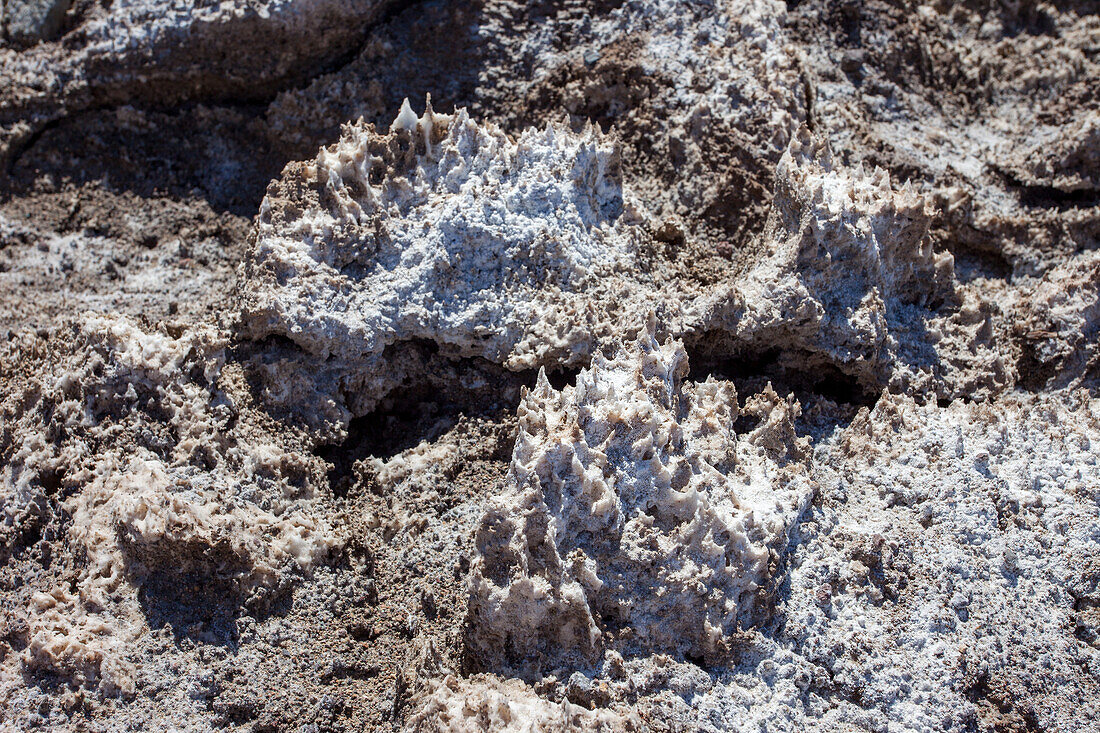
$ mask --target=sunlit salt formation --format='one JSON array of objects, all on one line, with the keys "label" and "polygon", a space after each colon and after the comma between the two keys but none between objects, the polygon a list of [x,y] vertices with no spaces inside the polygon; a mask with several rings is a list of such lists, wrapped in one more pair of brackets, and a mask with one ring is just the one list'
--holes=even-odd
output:
[{"label": "sunlit salt formation", "polygon": [[701,299],[698,309],[708,314],[707,331],[731,335],[734,349],[761,350],[781,345],[792,367],[807,372],[826,365],[854,378],[871,392],[886,387],[899,391],[937,393],[941,396],[994,393],[1006,384],[1006,369],[992,345],[991,307],[956,286],[952,255],[934,252],[928,232],[933,212],[927,200],[907,183],[895,190],[885,169],[848,168],[834,161],[826,145],[803,128],[790,144],[777,169],[777,187],[766,238],[769,254],[745,276]]},{"label": "sunlit salt formation", "polygon": [[321,150],[314,162],[289,166],[262,204],[253,248],[244,269],[244,326],[254,337],[285,336],[308,354],[324,358],[354,402],[352,412],[365,413],[390,388],[396,359],[382,351],[413,342],[433,344],[443,358],[476,357],[512,370],[584,363],[601,339],[620,331],[620,316],[639,295],[622,281],[631,274],[641,228],[621,189],[618,150],[608,138],[591,126],[578,135],[558,123],[527,130],[514,139],[492,124],[476,125],[461,108],[454,115],[437,114],[429,106],[418,119],[406,103],[387,132],[362,123],[346,127],[339,143]]},{"label": "sunlit salt formation", "polygon": [[[772,580],[792,526],[812,492],[806,470],[808,442],[795,436],[792,421],[800,408],[767,389],[739,409],[733,384],[714,381],[684,383],[688,359],[680,342],[657,343],[651,324],[634,343],[620,344],[611,359],[596,355],[591,368],[581,372],[575,386],[555,391],[543,375],[519,406],[520,426],[506,489],[485,513],[476,537],[478,556],[472,576],[468,647],[483,668],[511,671],[532,679],[556,667],[590,665],[608,648],[639,653],[661,651],[712,659],[726,655],[730,635],[767,617]],[[754,429],[738,436],[733,426],[742,413],[760,420]]]}]

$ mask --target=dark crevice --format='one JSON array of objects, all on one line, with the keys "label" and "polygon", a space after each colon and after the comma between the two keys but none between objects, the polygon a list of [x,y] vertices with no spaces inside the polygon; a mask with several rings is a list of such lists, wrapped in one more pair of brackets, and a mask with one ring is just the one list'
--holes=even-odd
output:
[{"label": "dark crevice", "polygon": [[[561,391],[567,386],[572,386],[576,384],[576,380],[580,370],[579,368],[560,368],[546,371],[548,381],[554,389]],[[534,379],[529,372],[527,376],[529,385],[533,387]]]},{"label": "dark crevice", "polygon": [[268,333],[260,338],[253,340],[243,341],[235,345],[233,352],[234,361],[243,361],[255,354],[289,352],[301,352],[300,348],[294,340],[282,334],[276,333]]},{"label": "dark crevice", "polygon": [[770,383],[777,392],[825,398],[840,405],[873,407],[880,393],[865,386],[856,378],[843,372],[832,364],[816,363],[809,355],[792,353],[776,348],[771,348],[753,352],[744,351],[731,356],[719,357],[689,352],[690,376],[691,381],[703,381],[711,376],[733,382],[742,396],[754,394]]},{"label": "dark crevice", "polygon": [[1058,375],[1059,371],[1057,365],[1045,364],[1038,357],[1037,349],[1039,344],[1025,335],[1018,339],[1020,350],[1016,364],[1017,376],[1017,385],[1021,388],[1030,392],[1038,392],[1044,389],[1048,383]]},{"label": "dark crevice", "polygon": [[[500,421],[515,415],[521,387],[534,388],[538,373],[535,369],[513,373],[491,365],[481,365],[495,385],[498,397],[489,400],[481,391],[465,391],[461,388],[445,388],[429,377],[408,383],[388,394],[371,413],[351,419],[346,438],[340,443],[321,446],[314,452],[331,465],[328,476],[330,486],[335,496],[346,497],[359,480],[354,464],[368,457],[387,460],[426,441],[435,441],[464,419],[483,419]],[[558,390],[575,383],[579,369],[558,369],[547,372],[548,381]],[[497,458],[507,461],[510,456],[511,447],[509,442]]]},{"label": "dark crevice", "polygon": [[364,458],[388,459],[425,441],[435,440],[453,425],[462,412],[461,407],[447,401],[431,399],[432,386],[425,384],[401,390],[388,397],[380,408],[367,415],[352,419],[348,427],[346,439],[342,443],[320,447],[316,453],[333,467],[328,472],[329,481],[335,495],[346,497],[354,480],[354,463]]},{"label": "dark crevice", "polygon": [[684,660],[696,666],[705,671],[710,671],[707,663],[705,659],[702,655],[695,655],[687,652],[684,656]]},{"label": "dark crevice", "polygon": [[804,68],[800,70],[801,78],[801,86],[803,94],[806,113],[805,123],[808,129],[812,132],[816,131],[815,107],[816,93],[811,78]]},{"label": "dark crevice", "polygon": [[38,481],[47,495],[58,495],[63,487],[64,472],[60,470],[48,468],[40,471],[38,477]]},{"label": "dark crevice", "polygon": [[[764,392],[768,385],[782,398],[792,394],[801,406],[801,412],[794,422],[795,432],[801,436],[807,436],[816,441],[848,426],[862,408],[874,408],[882,391],[864,384],[855,377],[813,355],[775,348],[757,351],[739,350],[720,355],[711,350],[696,354],[689,348],[690,381],[703,382],[709,377],[733,382],[742,407],[751,396]],[[737,434],[747,434],[758,427],[762,417],[742,411],[732,427]]]},{"label": "dark crevice", "polygon": [[1070,191],[1065,191],[1052,186],[1027,185],[1016,188],[1020,203],[1025,206],[1035,208],[1055,209],[1062,211],[1079,208],[1092,208],[1100,206],[1100,191],[1085,189]]},{"label": "dark crevice", "polygon": [[750,353],[746,352],[735,357],[725,358],[708,357],[689,353],[689,362],[691,366],[690,380],[703,381],[710,375],[735,382],[777,371],[780,354],[778,347]]},{"label": "dark crevice", "polygon": [[959,242],[954,242],[947,248],[954,258],[956,277],[964,283],[980,278],[1004,280],[1010,280],[1014,269],[1012,263],[1003,252],[991,249],[971,247]]},{"label": "dark crevice", "polygon": [[846,404],[871,407],[875,404],[878,398],[878,393],[867,389],[854,378],[843,373],[834,366],[824,365],[815,369],[812,373],[800,372],[794,376],[796,385],[800,380],[807,380],[809,384],[809,390],[816,394],[823,396],[839,404]]},{"label": "dark crevice", "polygon": [[1007,187],[1015,193],[1021,205],[1029,208],[1052,209],[1061,212],[1073,209],[1086,209],[1100,206],[1100,190],[1087,188],[1070,191],[1063,190],[1051,185],[1039,185],[1025,182],[1009,171],[999,169],[997,171]]}]

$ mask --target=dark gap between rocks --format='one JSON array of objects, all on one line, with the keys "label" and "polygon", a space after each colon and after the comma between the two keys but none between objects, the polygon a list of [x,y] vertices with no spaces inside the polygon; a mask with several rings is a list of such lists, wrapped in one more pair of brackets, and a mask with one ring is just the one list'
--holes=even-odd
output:
[{"label": "dark gap between rocks", "polygon": [[1020,203],[1025,207],[1063,211],[1080,208],[1085,209],[1100,206],[1100,190],[1086,188],[1070,191],[1066,191],[1050,185],[1033,184],[1022,180],[1011,171],[997,170],[1006,186],[1016,194]]},{"label": "dark gap between rocks", "polygon": [[699,383],[710,377],[732,381],[742,399],[760,391],[770,382],[777,393],[824,397],[838,404],[871,407],[877,402],[878,394],[866,388],[855,378],[828,364],[816,364],[811,367],[791,367],[792,362],[806,361],[806,357],[771,348],[756,352],[747,351],[730,356],[718,357],[689,352],[690,373],[688,378]]},{"label": "dark gap between rocks", "polygon": [[[351,419],[343,442],[321,446],[314,452],[332,466],[327,476],[334,496],[346,498],[359,481],[356,463],[367,458],[387,460],[426,441],[433,442],[466,417],[498,420],[515,415],[521,387],[533,388],[539,375],[536,369],[513,373],[487,363],[478,365],[494,388],[493,397],[487,397],[484,390],[447,389],[427,373],[389,393],[371,413]],[[780,395],[793,393],[803,406],[803,413],[816,412],[798,428],[804,434],[820,433],[822,419],[832,425],[846,425],[861,407],[874,407],[879,393],[866,389],[857,379],[826,363],[802,368],[791,365],[807,361],[807,357],[775,348],[751,353],[747,351],[731,356],[705,355],[689,351],[690,381],[701,382],[712,376],[733,382],[741,401],[763,390],[769,382]],[[551,385],[558,390],[575,383],[580,369],[560,369],[546,372]],[[743,415],[734,426],[739,433],[754,429],[758,419]]]},{"label": "dark gap between rocks", "polygon": [[1100,192],[1086,189],[1071,191],[1064,191],[1052,186],[1042,186],[1028,185],[1018,189],[1018,195],[1021,203],[1026,206],[1035,208],[1054,209],[1061,211],[1080,208],[1085,209],[1100,206]]},{"label": "dark gap between rocks", "polygon": [[[739,402],[743,405],[748,398],[764,390],[769,383],[781,397],[792,393],[801,405],[803,415],[795,422],[796,433],[817,439],[849,424],[861,407],[874,408],[880,393],[868,388],[833,365],[816,363],[809,367],[810,356],[775,348],[753,351],[746,350],[728,355],[718,355],[689,348],[690,381],[703,382],[709,377],[732,382],[736,388]],[[735,421],[734,430],[739,434],[750,432],[759,424],[759,417],[743,414]]]},{"label": "dark gap between rocks", "polygon": [[[347,497],[357,481],[355,463],[366,458],[389,459],[426,441],[433,443],[464,418],[499,420],[515,415],[518,406],[521,387],[534,388],[538,374],[537,369],[512,373],[496,366],[491,378],[498,391],[497,399],[486,399],[483,391],[443,390],[438,383],[428,377],[404,386],[388,394],[373,412],[350,420],[346,439],[340,443],[322,446],[314,452],[332,466],[327,474],[334,496]],[[547,372],[547,378],[556,390],[575,384],[579,369],[558,369]]]},{"label": "dark gap between rocks", "polygon": [[1013,265],[1003,252],[987,249],[970,247],[960,242],[946,248],[954,256],[956,276],[960,282],[967,283],[979,278],[1002,280],[1010,280],[1013,272]]}]

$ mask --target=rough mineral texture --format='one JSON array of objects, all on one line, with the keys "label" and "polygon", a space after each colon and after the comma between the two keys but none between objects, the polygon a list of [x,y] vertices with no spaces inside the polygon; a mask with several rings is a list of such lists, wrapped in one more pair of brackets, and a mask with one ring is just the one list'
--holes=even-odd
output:
[{"label": "rough mineral texture", "polygon": [[815,38],[805,49],[815,95],[815,120],[852,159],[872,161],[902,173],[935,197],[943,212],[936,227],[940,245],[964,256],[967,269],[975,274],[1038,274],[1057,264],[1065,251],[1097,247],[1100,228],[1096,155],[1097,105],[1094,82],[1100,67],[1092,50],[1100,34],[1100,21],[1094,3],[927,3],[914,8],[898,3],[801,3],[791,24],[795,38]]},{"label": "rough mineral texture", "polygon": [[0,729],[82,731],[929,731],[1004,733],[1100,730],[1100,14],[1095,2],[826,0],[429,0],[414,2],[331,0],[0,0]]},{"label": "rough mineral texture", "polygon": [[798,360],[800,369],[833,368],[852,377],[869,390],[888,386],[895,391],[981,396],[997,392],[1009,380],[1004,359],[993,346],[992,307],[979,292],[957,286],[950,253],[935,253],[927,234],[932,212],[928,201],[907,184],[898,192],[884,169],[846,168],[834,163],[826,146],[803,128],[791,143],[777,170],[777,188],[765,240],[768,256],[730,284],[700,298],[698,330],[707,332],[700,342],[700,350],[764,352],[780,343],[785,361]]},{"label": "rough mineral texture", "polygon": [[[105,3],[40,0],[5,0],[4,32],[13,45],[0,49],[5,87],[0,99],[0,160],[7,161],[28,138],[52,122],[87,109],[144,100],[159,104],[225,98],[253,99],[320,68],[354,48],[361,28],[380,15],[385,2],[340,0],[273,0],[269,2],[212,3],[175,0],[166,4],[140,0]],[[73,29],[63,40],[53,40],[62,25]],[[35,45],[20,52],[15,49],[28,43]]]},{"label": "rough mineral texture", "polygon": [[134,695],[136,666],[126,658],[146,627],[137,590],[146,581],[174,586],[196,583],[225,600],[249,604],[280,585],[286,572],[307,571],[341,543],[323,518],[309,511],[317,501],[307,487],[294,487],[281,473],[308,470],[303,461],[273,443],[242,440],[225,426],[234,416],[234,403],[217,389],[226,343],[208,328],[174,337],[144,331],[122,318],[89,317],[70,333],[75,351],[39,376],[5,403],[4,442],[11,458],[5,463],[3,504],[4,558],[11,564],[35,534],[54,534],[73,551],[73,563],[58,577],[43,566],[37,583],[20,586],[28,601],[21,631],[27,648],[4,661],[29,671],[42,670],[102,692]]},{"label": "rough mineral texture", "polygon": [[463,109],[452,115],[435,114],[429,107],[418,120],[406,101],[387,134],[362,126],[348,128],[337,145],[322,150],[314,164],[290,166],[262,202],[253,245],[242,272],[243,327],[254,340],[278,334],[326,364],[325,381],[349,395],[353,414],[367,414],[401,377],[402,354],[416,342],[429,342],[443,358],[472,358],[513,371],[545,366],[574,367],[588,359],[598,343],[619,331],[622,314],[638,310],[643,294],[623,280],[634,280],[642,234],[629,201],[623,201],[617,149],[591,126],[578,136],[558,125],[528,130],[514,140],[494,125],[478,126]]},{"label": "rough mineral texture", "polygon": [[476,535],[478,556],[471,579],[469,651],[483,664],[509,667],[536,679],[543,670],[595,662],[607,648],[620,647],[633,653],[668,651],[703,659],[725,658],[731,636],[767,617],[772,578],[792,525],[812,494],[805,463],[809,440],[795,438],[792,421],[799,409],[768,390],[750,400],[744,410],[762,418],[758,428],[740,437],[734,431],[739,405],[734,387],[711,380],[684,388],[688,360],[680,342],[660,346],[648,331],[628,347],[619,346],[610,361],[597,354],[590,370],[582,370],[575,385],[557,393],[541,372],[536,387],[521,399],[516,444],[504,494],[489,505]]}]

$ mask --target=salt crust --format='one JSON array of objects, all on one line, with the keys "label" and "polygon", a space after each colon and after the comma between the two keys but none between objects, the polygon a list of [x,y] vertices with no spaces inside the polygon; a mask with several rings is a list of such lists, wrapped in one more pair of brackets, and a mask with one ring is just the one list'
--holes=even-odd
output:
[{"label": "salt crust", "polygon": [[[2,477],[4,523],[17,526],[23,513],[45,503],[42,475],[49,473],[65,475],[68,540],[82,559],[72,583],[65,580],[34,593],[27,608],[28,644],[19,658],[27,670],[46,669],[109,694],[133,693],[136,670],[127,660],[129,645],[148,630],[137,600],[137,587],[153,573],[230,581],[245,604],[285,582],[288,573],[306,572],[341,543],[327,523],[310,512],[311,498],[277,478],[287,462],[295,462],[283,449],[266,441],[236,442],[212,471],[195,466],[196,454],[213,445],[224,445],[223,424],[232,407],[215,387],[224,359],[225,339],[210,329],[195,329],[177,337],[147,332],[123,317],[87,315],[81,324],[73,352],[39,390],[56,399],[27,411],[20,444]],[[160,453],[121,441],[131,427],[145,431],[169,428],[171,446]],[[116,446],[93,451],[94,444]]]},{"label": "salt crust", "polygon": [[[740,409],[733,385],[723,382],[684,383],[688,361],[681,342],[656,342],[652,319],[636,341],[618,345],[611,357],[596,356],[590,369],[582,370],[575,386],[555,391],[543,375],[519,406],[520,426],[506,488],[487,510],[476,536],[478,555],[472,574],[469,647],[488,668],[508,668],[531,679],[554,667],[593,664],[608,648],[674,652],[716,660],[728,653],[728,636],[767,617],[770,585],[782,557],[789,530],[813,491],[807,473],[808,440],[795,437],[792,422],[800,408],[767,389]],[[733,425],[742,413],[760,420],[753,430],[737,435]]]},{"label": "salt crust", "polygon": [[[615,139],[590,126],[579,134],[556,122],[511,138],[491,123],[476,125],[461,108],[453,115],[436,114],[429,103],[420,118],[405,103],[387,133],[362,124],[347,126],[339,143],[321,150],[314,162],[290,165],[265,198],[241,279],[244,331],[255,340],[284,336],[313,361],[314,386],[295,390],[303,401],[332,403],[336,422],[370,411],[401,382],[423,380],[443,363],[466,359],[512,371],[572,368],[586,363],[603,343],[633,334],[645,312],[655,310],[659,335],[679,337],[696,352],[721,358],[780,347],[780,365],[803,370],[831,369],[849,376],[870,393],[885,387],[939,397],[995,395],[1013,382],[1007,355],[994,344],[993,306],[954,280],[952,255],[933,252],[928,235],[930,203],[907,184],[897,191],[884,169],[845,168],[804,128],[795,136],[777,168],[777,190],[762,252],[742,276],[708,286],[682,281],[654,255],[653,220],[622,186]],[[431,356],[409,356],[416,346],[426,344]]]}]

